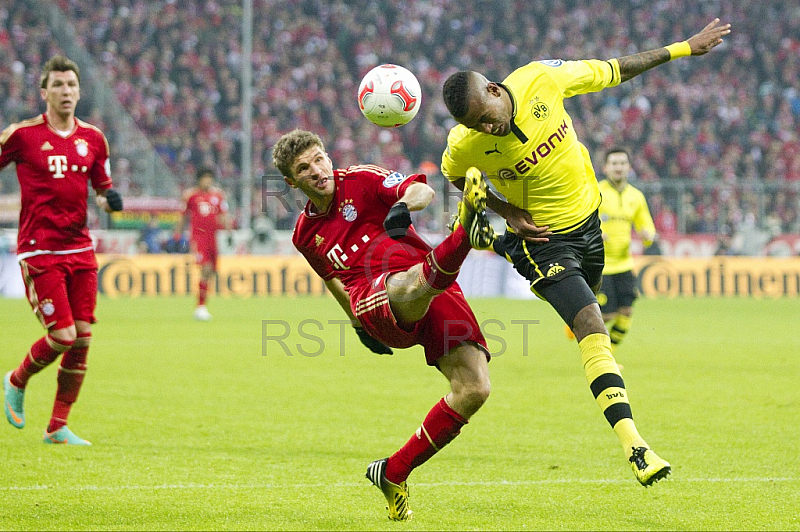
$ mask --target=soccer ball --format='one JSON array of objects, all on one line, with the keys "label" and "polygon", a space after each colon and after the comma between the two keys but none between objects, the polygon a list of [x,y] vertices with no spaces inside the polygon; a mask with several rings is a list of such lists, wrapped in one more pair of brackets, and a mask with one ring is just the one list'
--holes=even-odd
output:
[{"label": "soccer ball", "polygon": [[358,91],[358,99],[359,107],[364,116],[376,125],[383,127],[397,127],[408,123],[417,113],[421,104],[421,92],[420,85],[415,75],[405,68],[392,64],[382,64],[369,71],[361,81]]}]

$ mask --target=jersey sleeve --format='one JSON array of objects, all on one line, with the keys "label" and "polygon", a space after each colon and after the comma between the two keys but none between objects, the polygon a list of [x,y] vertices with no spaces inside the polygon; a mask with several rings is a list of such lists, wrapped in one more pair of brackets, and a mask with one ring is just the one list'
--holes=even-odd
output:
[{"label": "jersey sleeve", "polygon": [[633,218],[633,224],[637,233],[643,236],[648,236],[652,238],[656,231],[646,200],[643,194],[639,194],[639,198],[638,207]]},{"label": "jersey sleeve", "polygon": [[442,155],[441,172],[448,180],[452,182],[464,177],[471,164],[469,162],[471,157],[463,155],[464,148],[462,145],[462,140],[465,136],[468,130],[462,125],[458,125],[452,129],[448,135],[446,147]]},{"label": "jersey sleeve", "polygon": [[96,152],[95,160],[90,171],[90,176],[92,187],[96,190],[107,190],[113,186],[113,182],[111,177],[110,162],[110,154],[108,142],[104,135],[98,132],[97,138],[95,140],[96,144],[95,148]]},{"label": "jersey sleeve", "polygon": [[614,59],[607,61],[591,59],[572,61],[550,60],[539,62],[547,67],[545,71],[557,85],[566,99],[576,95],[599,91],[605,88],[618,85],[621,81],[618,61]]},{"label": "jersey sleeve", "polygon": [[12,125],[5,129],[0,135],[0,170],[12,162],[16,162],[19,152],[19,148],[18,143],[19,135],[14,135],[16,128]]},{"label": "jersey sleeve", "polygon": [[392,172],[375,168],[377,169],[368,171],[364,177],[367,177],[368,185],[380,201],[386,205],[391,206],[399,200],[410,185],[417,182],[426,183],[427,181],[425,174],[411,174],[407,176],[396,171]]}]

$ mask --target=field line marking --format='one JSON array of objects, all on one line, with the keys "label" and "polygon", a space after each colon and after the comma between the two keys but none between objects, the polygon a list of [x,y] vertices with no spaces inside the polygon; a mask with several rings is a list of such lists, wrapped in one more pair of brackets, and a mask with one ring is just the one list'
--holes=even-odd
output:
[{"label": "field line marking", "polygon": [[[0,486],[0,491],[30,491],[43,490],[90,491],[160,490],[224,490],[247,489],[296,489],[319,488],[345,488],[365,486],[369,486],[368,482],[345,482],[329,484],[325,483],[287,484],[213,484],[191,483],[151,485],[88,486],[59,486],[43,485],[21,486]],[[631,480],[615,479],[543,479],[524,481],[458,481],[413,483],[418,487],[463,486],[518,486],[572,484],[630,484]],[[741,483],[800,482],[800,478],[788,477],[758,477],[754,478],[706,478],[668,479],[668,483]]]}]

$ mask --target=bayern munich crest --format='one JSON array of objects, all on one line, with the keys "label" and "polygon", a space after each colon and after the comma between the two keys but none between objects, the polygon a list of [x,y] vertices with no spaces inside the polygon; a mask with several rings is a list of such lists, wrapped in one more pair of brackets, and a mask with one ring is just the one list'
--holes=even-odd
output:
[{"label": "bayern munich crest", "polygon": [[88,155],[89,151],[88,146],[88,142],[83,139],[75,139],[76,150],[79,156],[84,157]]},{"label": "bayern munich crest", "polygon": [[343,206],[341,211],[343,216],[344,220],[348,222],[352,222],[356,220],[358,214],[356,209],[353,205],[348,203]]},{"label": "bayern munich crest", "polygon": [[40,309],[43,315],[48,317],[53,315],[55,312],[55,307],[51,299],[46,299],[39,303]]}]

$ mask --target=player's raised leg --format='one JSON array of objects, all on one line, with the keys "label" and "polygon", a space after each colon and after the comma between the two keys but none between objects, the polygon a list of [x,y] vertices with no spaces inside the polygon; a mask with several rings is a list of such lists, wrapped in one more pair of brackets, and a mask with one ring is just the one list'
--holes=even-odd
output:
[{"label": "player's raised leg", "polygon": [[4,382],[5,412],[8,422],[18,428],[23,428],[25,424],[24,405],[24,393],[29,379],[49,365],[60,355],[71,348],[74,340],[70,340],[69,335],[60,331],[54,331],[35,342],[18,367],[5,375]]}]

